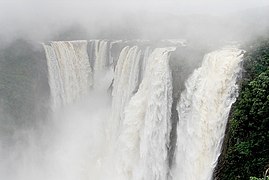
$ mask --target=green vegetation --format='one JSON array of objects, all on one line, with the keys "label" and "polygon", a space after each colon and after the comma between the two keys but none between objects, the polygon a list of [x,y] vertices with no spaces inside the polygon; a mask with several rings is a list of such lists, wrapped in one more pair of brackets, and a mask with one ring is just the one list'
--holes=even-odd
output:
[{"label": "green vegetation", "polygon": [[217,170],[217,179],[226,180],[248,179],[255,180],[252,176],[263,177],[263,174],[269,164],[269,40],[264,40],[262,41],[258,41],[247,46],[247,52],[244,56],[244,71],[241,86],[240,94],[232,109],[230,116],[229,127],[226,142],[220,164]]},{"label": "green vegetation", "polygon": [[269,180],[269,176],[267,176],[266,179],[262,178],[250,177],[250,180]]}]

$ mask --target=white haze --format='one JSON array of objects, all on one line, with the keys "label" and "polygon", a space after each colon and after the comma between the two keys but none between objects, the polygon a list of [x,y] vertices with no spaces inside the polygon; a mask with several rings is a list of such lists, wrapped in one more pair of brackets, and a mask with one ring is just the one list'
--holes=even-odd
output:
[{"label": "white haze", "polygon": [[[170,172],[167,163],[167,147],[169,143],[168,136],[172,125],[168,122],[170,115],[172,90],[171,73],[168,66],[169,52],[175,48],[146,49],[143,56],[137,46],[123,48],[121,52],[116,69],[113,75],[112,67],[104,68],[104,64],[110,64],[104,61],[104,51],[97,51],[99,67],[93,72],[87,71],[77,71],[76,67],[86,64],[72,64],[64,69],[64,65],[60,66],[65,77],[70,72],[75,73],[74,77],[81,76],[80,73],[91,75],[91,79],[94,83],[81,80],[82,84],[72,79],[61,79],[62,83],[68,84],[70,92],[64,92],[57,86],[60,80],[50,79],[50,84],[54,102],[52,106],[54,113],[40,130],[36,130],[31,127],[13,133],[11,138],[16,140],[15,145],[10,145],[8,141],[0,140],[0,179],[7,180],[116,180],[138,179],[156,180],[158,176],[161,180],[170,173],[176,177],[190,177],[192,172],[186,172],[179,166],[174,167],[180,172]],[[268,0],[204,0],[168,0],[147,0],[125,0],[98,0],[94,1],[78,0],[74,1],[62,0],[57,1],[31,0],[0,0],[0,46],[5,46],[5,42],[10,42],[17,38],[23,38],[41,42],[52,40],[60,33],[74,24],[81,26],[91,34],[83,38],[103,36],[108,39],[111,34],[103,35],[99,33],[103,31],[117,31],[117,26],[124,31],[130,27],[132,31],[138,24],[137,34],[128,34],[123,38],[138,38],[153,39],[174,37],[181,38],[181,18],[193,22],[186,30],[185,37],[193,37],[197,36],[205,42],[211,38],[218,38],[222,32],[227,35],[240,34],[237,30],[238,25],[248,25],[252,23],[248,20],[242,23],[240,18],[231,24],[235,25],[227,30],[221,29],[229,17],[238,17],[238,13],[257,8],[267,8],[269,4]],[[70,48],[64,59],[87,59],[85,53],[72,52],[76,48],[68,46],[68,42],[52,44],[53,48],[58,49],[59,57],[67,52],[65,48]],[[266,24],[261,24],[265,26],[251,34],[243,33],[239,40],[244,39],[246,34],[249,38],[255,35],[263,35],[266,31]],[[218,75],[226,82],[232,79],[231,86],[234,86],[236,75],[229,71],[227,75],[223,74]],[[198,92],[194,94],[197,99],[189,99],[188,90],[180,101],[198,101],[200,97]],[[219,102],[221,108],[226,108],[224,116],[226,116],[231,104],[221,104],[231,99],[225,94],[226,101]],[[115,78],[111,97],[107,95],[106,90],[110,85],[112,76]],[[189,166],[190,157],[177,155],[177,161],[184,160],[185,166]],[[106,42],[92,42],[96,47],[111,48]],[[209,17],[214,17],[213,28],[204,28]],[[54,55],[49,56],[49,46],[46,50],[48,63],[55,62]],[[50,68],[49,76],[55,78],[57,73]],[[219,154],[219,143],[216,139],[217,148],[209,149]],[[89,87],[84,87],[94,85],[91,94],[85,94]],[[76,103],[72,103],[80,94],[81,88],[83,96]],[[191,116],[185,112],[179,106],[178,111],[185,116]],[[191,153],[195,154],[194,145],[190,143],[189,147]],[[162,124],[154,121],[156,115],[162,120]],[[171,21],[160,18],[164,15],[169,18],[176,17]],[[60,94],[69,98],[61,97],[68,102],[59,101]],[[212,32],[217,32],[216,37],[207,36]],[[196,70],[193,76],[197,76],[198,71],[207,71],[203,69]],[[208,104],[202,108],[209,108],[212,102],[208,100]],[[64,108],[59,108],[60,104],[69,104]],[[188,138],[190,134],[186,133],[181,136]],[[223,128],[217,136],[223,136]],[[138,78],[138,74],[142,74],[143,80]],[[187,85],[194,86],[189,79]],[[115,142],[116,136],[120,136],[119,141]],[[143,21],[144,15],[150,19]],[[214,22],[224,18],[224,22]],[[146,61],[156,59],[156,63]],[[142,69],[138,68],[138,63],[142,64]],[[164,110],[169,109],[159,114],[159,109]],[[225,119],[220,126],[225,126]],[[266,16],[261,15],[262,19],[266,19]],[[241,53],[236,50],[236,56]],[[238,71],[237,63],[234,68]],[[198,111],[194,107],[191,111]],[[168,30],[170,35],[165,35]],[[184,138],[180,143],[184,144]],[[178,153],[183,149],[177,149]],[[222,82],[218,82],[220,87]]]},{"label": "white haze", "polygon": [[[144,58],[140,58],[142,50],[136,46],[124,48],[121,52],[115,71],[112,99],[111,100],[106,91],[107,85],[94,87],[87,96],[82,91],[78,91],[77,86],[83,86],[78,89],[82,90],[91,85],[86,82],[78,84],[83,78],[97,75],[100,79],[100,64],[105,61],[109,62],[111,58],[104,49],[110,47],[107,41],[99,41],[95,40],[92,45],[97,48],[94,66],[94,72],[88,75],[89,71],[79,71],[84,68],[91,69],[83,63],[79,65],[70,61],[79,62],[90,58],[85,55],[85,41],[61,42],[52,42],[44,46],[48,63],[49,74],[53,114],[52,119],[43,130],[41,137],[38,141],[28,140],[33,144],[22,151],[22,158],[14,159],[7,159],[4,165],[10,163],[15,172],[11,174],[3,172],[1,176],[12,180],[27,179],[56,180],[60,179],[73,180],[87,180],[91,179],[98,180],[104,180],[113,179],[117,180],[136,179],[165,179],[168,173],[167,154],[171,126],[170,122],[172,99],[172,77],[169,65],[170,52],[176,48],[156,48],[149,57],[147,52]],[[103,74],[110,70],[103,64]],[[98,78],[94,83],[101,83]],[[32,133],[29,137],[36,137]],[[60,86],[55,85],[56,80]],[[156,147],[161,147],[157,152]],[[56,97],[57,92],[61,95]],[[126,113],[124,109],[127,105]],[[52,61],[56,64],[51,65]],[[142,78],[138,76],[143,74]],[[13,152],[17,153],[18,149]],[[112,100],[112,108],[110,105]]]},{"label": "white haze", "polygon": [[[109,29],[114,30],[115,26],[125,29],[130,27],[133,32],[133,26],[139,25],[147,26],[138,28],[138,36],[145,38],[150,35],[156,38],[160,35],[159,31],[165,33],[165,26],[174,27],[179,31],[185,23],[179,18],[191,18],[191,15],[198,15],[198,20],[202,15],[203,19],[194,21],[192,25],[195,28],[187,28],[190,34],[196,33],[203,29],[203,23],[205,26],[222,27],[226,18],[235,22],[227,26],[231,26],[243,24],[247,25],[253,23],[252,20],[242,20],[239,13],[249,9],[250,11],[259,12],[261,7],[269,7],[269,2],[266,0],[179,0],[124,0],[76,0],[78,1],[64,0],[54,1],[50,0],[46,1],[38,0],[0,0],[0,22],[1,28],[0,33],[3,39],[7,38],[11,39],[21,37],[43,41],[44,39],[48,40],[54,37],[55,34],[66,29],[71,25],[75,23],[79,24],[88,31],[95,35],[102,31]],[[158,20],[166,25],[154,30],[149,31],[151,24],[158,24]],[[175,20],[164,22],[158,16],[170,16]],[[238,26],[234,26],[227,32],[219,28],[218,31],[223,31],[232,35]],[[213,20],[215,25],[209,24],[205,21],[212,21],[212,17],[222,18]],[[264,19],[269,17],[268,13],[267,15],[259,15],[259,20]],[[244,17],[252,16],[252,14],[244,13]],[[143,16],[149,20],[143,23]],[[206,30],[215,32],[209,28]],[[258,30],[263,27],[257,27]]]},{"label": "white haze", "polygon": [[[98,165],[95,164],[101,156],[102,158],[102,149],[105,150],[104,133],[105,122],[109,117],[108,99],[105,94],[99,93],[93,93],[92,95],[87,97],[84,101],[65,108],[54,115],[50,123],[43,127],[44,132],[41,136],[37,136],[34,132],[28,131],[23,133],[27,134],[26,142],[19,142],[20,139],[17,136],[17,145],[10,150],[7,156],[4,156],[1,152],[0,174],[0,179],[13,180],[58,180],[62,179],[69,180],[74,180],[78,179],[83,180],[87,180],[97,176],[98,172]],[[19,131],[18,133],[19,136],[21,135]]]},{"label": "white haze", "polygon": [[[127,46],[121,50],[118,60],[114,61],[110,55],[111,49],[110,42],[103,40],[89,41],[90,46],[94,47],[95,61],[91,72],[91,53],[87,57],[85,45],[88,41],[56,42],[51,42],[44,44],[48,64],[52,114],[50,120],[43,125],[39,134],[29,127],[24,132],[18,131],[15,145],[8,151],[9,146],[1,142],[3,149],[0,176],[5,179],[14,180],[57,180],[61,179],[70,180],[165,180],[169,177],[173,180],[183,177],[187,180],[193,179],[192,158],[197,161],[199,167],[195,166],[196,177],[209,180],[212,175],[216,159],[218,157],[229,110],[235,98],[237,86],[235,84],[240,70],[239,63],[243,52],[235,48],[213,52],[207,55],[201,68],[197,69],[187,81],[186,88],[187,92],[183,92],[182,99],[178,103],[179,120],[178,133],[178,143],[175,155],[177,159],[174,166],[174,172],[170,172],[168,160],[168,148],[170,144],[172,96],[172,74],[169,64],[170,54],[177,49],[173,47],[157,48],[151,51],[148,47],[143,48]],[[109,75],[114,77],[112,96],[108,95],[107,90],[112,79],[101,81],[111,70],[111,62],[117,62],[114,74]],[[184,128],[179,125],[185,121],[202,121],[187,128],[188,132],[184,133]],[[214,123],[221,124],[216,134],[211,133],[215,127]],[[214,98],[201,95],[212,91]],[[218,122],[209,122],[209,126],[203,122],[211,118]],[[219,85],[215,92],[211,90],[215,84]],[[183,143],[194,137],[193,143]],[[200,167],[199,163],[205,163],[207,168]],[[201,153],[213,155],[201,157]],[[180,166],[182,162],[186,163],[186,168]],[[24,139],[20,140],[19,136],[25,134]],[[209,130],[207,134],[200,134],[205,130]],[[193,117],[188,111],[194,112]],[[86,79],[95,81],[91,82],[85,81]],[[192,132],[196,132],[195,136],[192,136]],[[213,110],[208,109],[216,106]],[[200,142],[199,138],[205,140]],[[193,94],[192,98],[188,93]],[[98,84],[103,81],[103,85]],[[201,106],[196,109],[197,105]]]}]

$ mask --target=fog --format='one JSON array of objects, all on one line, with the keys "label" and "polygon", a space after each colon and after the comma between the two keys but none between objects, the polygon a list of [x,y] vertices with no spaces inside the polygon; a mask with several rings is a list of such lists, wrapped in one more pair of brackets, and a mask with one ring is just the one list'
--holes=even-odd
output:
[{"label": "fog", "polygon": [[[170,77],[167,87],[171,96],[170,86],[174,86],[173,97],[160,99],[162,94],[154,98],[158,100],[158,105],[167,103],[171,110],[176,112],[176,103],[184,87],[184,83],[193,71],[200,66],[204,55],[227,44],[243,44],[257,38],[269,36],[269,0],[87,0],[0,0],[0,180],[128,180],[123,177],[117,177],[117,168],[129,163],[124,157],[126,152],[132,154],[135,150],[128,152],[129,144],[123,141],[140,139],[133,138],[139,123],[125,131],[126,137],[122,137],[118,142],[109,135],[119,133],[124,130],[114,128],[113,122],[109,122],[114,110],[122,116],[123,110],[127,105],[133,94],[137,92],[146,68],[137,71],[131,68],[146,66],[146,62],[123,66],[125,73],[135,73],[127,77],[120,70],[116,70],[115,64],[120,57],[121,50],[126,46],[139,46],[128,49],[129,54],[121,55],[128,60],[141,59],[149,59],[154,47],[178,46],[176,50],[172,48],[155,53],[156,58],[169,58],[171,56],[161,57],[162,53],[172,52],[171,71],[168,67],[156,69]],[[56,85],[63,83],[50,72],[49,62],[57,62],[52,55],[50,60],[44,49],[48,43],[55,52],[62,50],[56,59],[63,63],[59,68],[70,68],[60,60],[63,55],[66,59],[79,58],[100,60],[98,76],[92,77],[94,82],[85,94],[75,101],[57,109],[52,108],[52,83],[50,78],[55,78],[56,84],[54,88],[62,93],[58,98],[68,98],[81,91],[80,86],[86,85],[69,77],[69,72],[60,74],[67,77],[60,79],[70,84],[70,93]],[[76,45],[72,48],[78,52],[67,54],[69,45],[59,45],[59,49],[51,45],[50,41],[91,40],[94,39],[125,40],[120,42],[112,41],[117,45],[109,52],[114,62],[102,62],[107,53],[107,49],[102,53],[95,50],[103,43],[104,49],[109,47],[110,41],[102,42],[96,45],[92,51],[87,43],[84,55]],[[131,118],[141,120],[145,110],[143,102],[147,102],[154,88],[147,84],[154,80],[160,84],[159,79],[148,75],[142,87],[142,93],[138,94],[128,110]],[[69,69],[72,75],[82,78],[76,67],[82,64],[77,64]],[[184,39],[183,45],[179,43],[164,42],[163,39]],[[115,82],[115,78],[119,79],[116,85],[120,84],[118,92],[113,94],[111,89]],[[86,73],[96,73],[91,61]],[[100,56],[88,54],[90,57],[85,58],[85,52],[100,53]],[[169,150],[169,167],[172,163],[173,153]],[[244,52],[240,50],[233,50],[236,55]],[[138,176],[143,173],[136,169]],[[163,132],[170,128],[168,127],[160,130]],[[138,39],[150,41],[132,41]],[[174,126],[171,134],[176,132]],[[176,142],[172,139],[171,146]],[[145,49],[148,45],[152,49]],[[119,170],[128,171],[128,168]],[[143,165],[142,160],[138,165]],[[135,72],[139,72],[136,78]],[[125,145],[122,149],[119,145]],[[173,146],[171,151],[175,150]]]},{"label": "fog", "polygon": [[166,1],[162,0],[150,0],[144,1],[140,0],[136,1],[132,0],[108,0],[92,1],[80,0],[76,1],[64,0],[55,1],[27,0],[21,0],[3,1],[0,2],[0,22],[1,28],[0,33],[3,39],[7,41],[19,37],[25,37],[38,41],[51,40],[55,39],[57,35],[63,33],[73,26],[80,26],[85,32],[80,38],[125,38],[130,39],[135,38],[154,39],[165,38],[173,38],[202,36],[215,39],[221,36],[231,39],[245,39],[244,36],[261,35],[268,26],[268,22],[266,21],[269,16],[268,10],[269,2],[265,0],[203,0],[170,0]]}]

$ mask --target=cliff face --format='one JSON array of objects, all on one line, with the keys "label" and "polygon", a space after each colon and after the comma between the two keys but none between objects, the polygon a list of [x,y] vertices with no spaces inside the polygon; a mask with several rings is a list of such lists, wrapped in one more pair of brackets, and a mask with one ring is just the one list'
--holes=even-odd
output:
[{"label": "cliff face", "polygon": [[269,136],[269,81],[269,40],[258,40],[245,46],[247,52],[244,56],[244,65],[243,63],[244,70],[242,78],[239,83],[241,84],[240,93],[235,104],[233,106],[230,114],[229,121],[226,131],[226,135],[222,150],[222,154],[219,159],[214,175],[214,179],[228,180],[235,179],[248,179],[252,176],[263,177],[263,173],[269,165],[269,146],[268,142]]},{"label": "cliff face", "polygon": [[[24,131],[37,127],[40,122],[44,122],[48,114],[49,92],[47,80],[46,63],[45,57],[42,54],[42,46],[32,42],[21,39],[18,39],[7,46],[0,49],[0,122],[0,135],[7,143],[15,141],[16,135]],[[23,140],[24,136],[19,135]]]}]

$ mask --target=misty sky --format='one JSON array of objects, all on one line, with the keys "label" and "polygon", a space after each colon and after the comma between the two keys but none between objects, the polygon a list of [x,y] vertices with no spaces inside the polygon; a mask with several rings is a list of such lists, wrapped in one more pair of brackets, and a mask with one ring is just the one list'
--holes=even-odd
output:
[{"label": "misty sky", "polygon": [[122,18],[127,14],[140,15],[144,13],[181,15],[196,14],[208,14],[216,16],[228,14],[254,8],[269,6],[269,0],[0,0],[0,34],[14,34],[18,32],[29,31],[32,29],[32,33],[40,33],[33,31],[39,28],[43,34],[52,31],[53,28],[62,27],[73,22],[81,22],[85,24],[89,27],[92,27],[100,21],[107,22],[115,22],[119,17]]},{"label": "misty sky", "polygon": [[144,10],[155,12],[166,12],[176,14],[203,13],[213,14],[228,13],[245,9],[258,7],[265,6],[269,6],[269,0],[54,0],[56,1],[50,0],[0,0],[1,20],[6,15],[10,16],[12,13],[15,17],[16,13],[25,15],[38,12],[42,13],[46,12],[49,17],[51,15],[48,13],[54,13],[58,12],[58,14],[67,13],[67,11],[72,14],[81,14],[85,13],[84,11],[88,11],[87,13],[90,14],[103,11],[124,12]]},{"label": "misty sky", "polygon": [[58,20],[86,20],[90,21],[96,19],[102,16],[109,18],[116,16],[124,16],[124,13],[139,13],[143,12],[158,13],[167,13],[176,15],[197,14],[204,14],[219,15],[231,13],[247,9],[259,7],[269,6],[269,0],[0,0],[0,21],[1,25],[11,21],[15,23],[20,23],[17,25],[39,21],[44,21],[48,22]]}]

